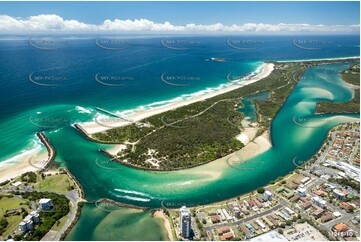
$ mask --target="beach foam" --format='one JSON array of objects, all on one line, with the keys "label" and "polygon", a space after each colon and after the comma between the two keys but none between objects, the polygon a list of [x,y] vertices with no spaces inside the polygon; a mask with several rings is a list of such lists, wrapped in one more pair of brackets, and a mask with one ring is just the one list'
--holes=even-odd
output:
[{"label": "beach foam", "polygon": [[127,194],[131,194],[138,195],[150,198],[154,198],[148,194],[142,192],[134,191],[126,190],[115,188],[114,190],[118,192],[126,193]]},{"label": "beach foam", "polygon": [[0,168],[3,168],[14,164],[19,162],[25,158],[30,155],[35,155],[42,150],[42,145],[40,141],[35,134],[35,138],[32,141],[32,145],[30,145],[30,148],[22,150],[20,153],[8,159],[1,161],[0,162]]},{"label": "beach foam", "polygon": [[80,113],[86,113],[91,114],[92,112],[92,110],[90,109],[79,106],[76,106],[75,109]]},{"label": "beach foam", "polygon": [[[200,101],[240,88],[240,85],[236,85],[237,79],[235,83],[231,83],[221,84],[215,87],[210,87],[203,90],[199,91],[189,94],[184,94],[178,97],[169,100],[153,102],[153,103],[147,105],[143,105],[133,109],[121,111],[117,111],[116,114],[124,118],[135,121],[139,121],[145,118],[170,110],[196,102]],[[260,80],[268,76],[272,72],[274,68],[274,64],[270,63],[263,63],[257,67],[255,71],[251,73],[248,77],[241,78],[239,81],[242,81],[242,86],[245,86]],[[84,122],[79,124],[88,134],[92,134],[104,131],[112,128],[125,126],[130,124],[129,122],[123,121],[115,122],[117,121],[111,122],[111,125],[102,125],[98,123],[93,121],[91,122]],[[255,73],[260,72],[257,74]]]}]

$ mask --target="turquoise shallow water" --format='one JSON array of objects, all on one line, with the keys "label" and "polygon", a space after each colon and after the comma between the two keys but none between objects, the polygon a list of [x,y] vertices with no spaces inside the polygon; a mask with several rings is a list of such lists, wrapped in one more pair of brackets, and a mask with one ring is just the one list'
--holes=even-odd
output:
[{"label": "turquoise shallow water", "polygon": [[[125,167],[113,166],[114,170],[107,170],[100,168],[93,162],[96,157],[103,159],[96,150],[99,146],[86,141],[73,130],[62,130],[73,138],[69,143],[65,144],[60,141],[54,144],[60,150],[59,155],[84,186],[88,199],[96,199],[102,197],[110,197],[114,199],[140,205],[155,207],[165,206],[178,207],[184,204],[190,206],[208,203],[232,197],[249,191],[263,185],[279,176],[283,176],[295,168],[294,160],[300,161],[309,159],[321,146],[330,128],[340,123],[359,120],[359,115],[327,115],[321,116],[313,114],[317,100],[340,101],[350,100],[352,93],[339,77],[338,72],[347,68],[351,64],[332,64],[312,68],[306,71],[304,78],[296,87],[272,123],[271,133],[273,148],[255,158],[239,164],[217,163],[213,162],[203,166],[187,170],[161,173],[139,171]],[[89,238],[80,230],[74,230],[70,238]],[[72,151],[74,149],[79,150],[86,150],[88,160]],[[85,226],[87,215],[83,215],[78,226]],[[97,239],[96,235],[92,239]]]},{"label": "turquoise shallow water", "polygon": [[[148,104],[156,102],[153,106],[164,104],[163,100],[174,99],[185,93],[194,93],[209,87],[216,87],[226,82],[227,73],[243,75],[254,72],[263,59],[288,59],[296,56],[300,59],[351,56],[358,55],[359,48],[347,47],[354,45],[345,44],[346,48],[336,48],[331,51],[308,53],[288,46],[289,52],[278,51],[288,40],[270,39],[274,45],[267,46],[253,54],[235,52],[224,47],[219,47],[223,40],[210,38],[206,40],[215,48],[203,48],[200,52],[176,53],[157,47],[158,39],[140,44],[138,49],[122,53],[106,52],[96,49],[89,42],[77,43],[65,50],[46,54],[30,48],[23,42],[11,43],[0,42],[1,57],[0,61],[2,88],[0,115],[1,142],[3,150],[0,155],[2,161],[10,159],[24,149],[33,149],[40,146],[34,137],[34,133],[43,129],[57,151],[56,160],[67,166],[84,187],[86,198],[91,201],[106,197],[122,202],[151,207],[179,207],[183,205],[193,206],[226,199],[249,191],[265,184],[279,176],[287,174],[295,168],[294,159],[305,160],[311,157],[320,147],[329,129],[339,123],[357,120],[360,115],[329,115],[319,116],[313,114],[316,102],[320,100],[343,102],[352,98],[352,92],[340,79],[338,72],[347,68],[351,64],[335,64],[315,67],[308,70],[272,123],[271,132],[273,148],[257,157],[242,163],[212,162],[206,165],[188,170],[169,172],[150,172],[135,170],[111,162],[97,150],[111,146],[93,143],[87,140],[73,128],[71,124],[90,120],[96,115],[95,107],[99,106],[112,111],[136,108],[149,108]],[[117,221],[117,216],[101,212],[91,205],[84,207],[84,211],[76,228],[68,238],[89,240],[104,239],[129,239],[126,234],[115,233],[110,233],[107,227],[126,228],[130,230],[136,227],[138,223],[149,216],[145,213],[141,215],[125,215],[129,219],[134,218],[133,226],[128,227],[121,221]],[[138,80],[124,88],[111,88],[100,85],[94,81],[94,76],[97,72],[116,74],[118,69]],[[29,82],[28,75],[34,71],[46,72],[49,76],[49,69],[53,71],[57,65],[55,75],[68,77],[59,87],[40,87]],[[165,71],[200,77],[201,81],[187,87],[177,88],[167,85],[159,81],[159,74]],[[155,237],[149,234],[142,239],[158,239],[163,238],[160,231],[153,221],[147,220],[146,224],[158,231]],[[209,57],[220,56],[228,58],[226,62],[210,62]],[[184,72],[179,72],[179,66],[183,67]],[[15,163],[19,157],[12,158]],[[109,234],[105,238],[104,231]],[[128,58],[130,63],[123,61]],[[356,41],[346,39],[342,41]]]},{"label": "turquoise shallow water", "polygon": [[260,100],[264,101],[268,100],[269,93],[268,92],[264,92],[262,93],[258,93],[258,94],[247,97],[241,100],[242,108],[241,108],[236,111],[241,112],[242,112],[246,118],[253,122],[257,120],[257,117],[256,108],[254,104],[253,100]]},{"label": "turquoise shallow water", "polygon": [[[271,129],[273,148],[261,155],[243,163],[230,165],[226,162],[222,163],[213,162],[200,167],[180,171],[164,172],[151,172],[136,170],[116,164],[109,164],[104,156],[98,152],[99,148],[107,146],[93,143],[88,141],[73,128],[65,127],[58,132],[48,134],[58,152],[57,159],[62,161],[73,173],[84,187],[86,195],[89,200],[94,200],[105,197],[142,206],[160,207],[162,202],[172,204],[176,207],[184,203],[189,204],[203,204],[232,197],[263,185],[279,176],[286,174],[294,169],[293,159],[307,160],[318,150],[331,127],[343,122],[357,120],[358,115],[313,115],[317,100],[342,101],[349,100],[352,96],[351,90],[345,86],[337,72],[347,68],[350,64],[334,64],[319,67],[315,67],[306,72],[305,76],[312,75],[322,76],[326,81],[313,80],[304,80],[308,83],[315,83],[315,85],[303,85],[299,83],[273,122]],[[296,122],[299,118],[303,120],[301,124]],[[65,143],[61,137],[68,137]],[[98,164],[106,164],[101,168]]]},{"label": "turquoise shallow water", "polygon": [[[162,220],[151,217],[150,212],[143,212],[136,210],[123,208],[117,209],[111,212],[103,211],[94,205],[85,205],[82,210],[82,215],[78,223],[67,237],[66,240],[79,240],[84,241],[89,240],[108,241],[112,240],[114,241],[122,239],[123,240],[148,240],[155,241],[168,240],[166,231],[162,227],[163,222]],[[93,219],[89,219],[90,216]]]}]

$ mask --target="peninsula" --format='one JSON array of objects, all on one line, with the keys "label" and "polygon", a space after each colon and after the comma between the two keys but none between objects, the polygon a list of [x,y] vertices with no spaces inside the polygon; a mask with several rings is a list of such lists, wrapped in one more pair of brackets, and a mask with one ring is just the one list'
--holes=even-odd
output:
[{"label": "peninsula", "polygon": [[[140,113],[112,122],[104,123],[100,122],[82,125],[78,128],[86,135],[93,140],[103,143],[122,144],[112,151],[102,150],[106,155],[127,166],[142,169],[162,171],[189,168],[207,163],[242,150],[247,153],[247,149],[258,136],[269,137],[268,130],[273,119],[298,82],[306,68],[317,65],[349,61],[354,59],[336,59],[334,60],[325,60],[293,62],[265,63],[263,67],[263,72],[245,81],[239,80],[225,90],[195,99]],[[256,122],[249,122],[243,113],[237,111],[241,106],[240,100],[259,93],[268,93],[268,100],[252,100],[256,108],[257,118]],[[241,161],[264,151],[271,146],[269,140],[263,148],[246,156],[240,157]]]}]

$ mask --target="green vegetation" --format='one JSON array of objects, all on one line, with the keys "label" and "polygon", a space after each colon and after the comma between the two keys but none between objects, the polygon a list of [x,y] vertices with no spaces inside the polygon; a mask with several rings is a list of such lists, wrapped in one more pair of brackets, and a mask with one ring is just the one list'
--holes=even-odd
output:
[{"label": "green vegetation", "polygon": [[259,194],[263,194],[265,191],[266,190],[262,187],[261,187],[257,189],[257,191]]},{"label": "green vegetation", "polygon": [[345,102],[338,103],[326,102],[319,102],[317,103],[316,112],[319,113],[359,113],[360,111],[360,88],[359,90],[360,82],[360,64],[356,64],[341,73],[341,76],[344,81],[357,87],[354,90],[354,97],[352,100]]},{"label": "green vegetation", "polygon": [[40,181],[35,185],[35,189],[37,190],[50,191],[64,194],[73,189],[74,189],[74,182],[65,174],[56,174],[54,175],[49,175],[44,177],[44,179],[39,179]]},{"label": "green vegetation", "polygon": [[11,195],[6,195],[8,196],[1,196],[0,199],[0,221],[4,220],[5,218],[7,222],[7,226],[6,227],[4,222],[0,226],[0,236],[4,236],[2,237],[5,238],[9,235],[10,235],[13,229],[16,228],[23,218],[24,217],[28,214],[28,206],[20,199]]},{"label": "green vegetation", "polygon": [[69,217],[68,215],[65,216],[60,219],[61,220],[56,221],[56,222],[52,228],[50,229],[53,231],[60,231],[60,229],[64,226],[67,221]]},{"label": "green vegetation", "polygon": [[2,182],[1,181],[0,186],[2,186],[7,185],[10,181],[11,180],[6,180]]},{"label": "green vegetation", "polygon": [[276,64],[276,68],[267,78],[252,84],[218,96],[169,111],[143,120],[146,125],[141,128],[135,124],[120,128],[113,129],[105,132],[94,134],[93,138],[105,142],[137,142],[134,147],[130,144],[119,159],[126,159],[129,164],[144,168],[152,168],[151,164],[145,161],[153,158],[159,161],[159,170],[167,170],[177,168],[186,168],[202,164],[225,156],[243,147],[242,143],[235,138],[242,130],[241,122],[243,115],[235,110],[239,107],[241,98],[261,92],[270,92],[270,97],[268,101],[256,101],[256,107],[258,114],[258,120],[260,133],[269,127],[270,123],[282,105],[297,83],[293,80],[294,72],[299,78],[304,70],[303,64]]},{"label": "green vegetation", "polygon": [[6,218],[1,218],[0,221],[0,235],[1,235],[5,232],[7,227],[9,224],[9,223]]},{"label": "green vegetation", "polygon": [[338,179],[334,179],[330,178],[329,180],[332,182],[336,182],[341,185],[344,186],[348,186],[357,191],[361,190],[360,189],[360,183],[355,182],[352,180],[345,178]]},{"label": "green vegetation", "polygon": [[65,196],[54,193],[46,192],[30,192],[22,194],[22,197],[31,201],[37,201],[42,198],[48,198],[52,199],[52,201],[54,208],[49,211],[41,211],[40,214],[41,221],[40,225],[36,226],[34,230],[27,233],[26,240],[39,241],[56,223],[60,219],[68,214],[70,210],[69,200]]},{"label": "green vegetation", "polygon": [[[174,169],[187,168],[203,164],[225,156],[242,148],[243,144],[235,138],[243,129],[241,122],[243,115],[235,110],[240,108],[240,99],[263,92],[270,92],[268,101],[254,100],[257,113],[258,135],[269,128],[271,122],[295,86],[307,67],[331,62],[324,61],[322,62],[276,63],[274,71],[267,77],[257,82],[217,96],[144,119],[141,126],[139,123],[113,129],[92,135],[93,139],[108,143],[125,143],[128,147],[117,155],[118,161],[126,165],[147,169],[169,170]],[[156,162],[157,166],[150,162]]]},{"label": "green vegetation", "polygon": [[25,172],[27,173],[22,174],[20,178],[21,181],[23,182],[36,183],[37,179],[37,176],[35,172]]}]

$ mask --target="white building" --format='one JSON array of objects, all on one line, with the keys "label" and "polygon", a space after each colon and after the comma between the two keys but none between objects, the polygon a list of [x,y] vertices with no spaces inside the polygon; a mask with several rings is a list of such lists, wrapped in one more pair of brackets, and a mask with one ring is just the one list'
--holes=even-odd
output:
[{"label": "white building", "polygon": [[311,197],[313,198],[311,199],[313,203],[317,205],[322,208],[327,208],[327,206],[326,201],[316,196],[315,197]]},{"label": "white building", "polygon": [[344,194],[341,190],[337,189],[334,189],[332,193],[332,195],[336,198],[340,199],[341,200],[346,198],[345,192]]},{"label": "white building", "polygon": [[332,214],[334,218],[339,218],[341,215],[341,213],[337,211],[336,211]]},{"label": "white building", "polygon": [[19,181],[11,184],[15,187],[16,187],[20,186],[22,183],[23,182]]},{"label": "white building", "polygon": [[27,230],[33,230],[34,228],[34,223],[32,219],[32,216],[31,215],[27,215],[24,219],[23,221],[26,225]]},{"label": "white building", "polygon": [[189,209],[188,209],[184,206],[182,206],[180,210],[180,217],[181,233],[184,238],[188,238],[190,237],[191,227],[191,215]]},{"label": "white building", "polygon": [[41,209],[44,210],[49,210],[53,209],[53,205],[51,199],[43,198],[39,200],[39,204]]},{"label": "white building", "polygon": [[288,242],[288,241],[284,235],[278,233],[277,231],[273,230],[273,231],[266,233],[263,234],[259,236],[255,237],[249,240],[255,242],[257,241],[262,242],[278,241],[276,242]]},{"label": "white building", "polygon": [[39,215],[37,211],[32,211],[31,213],[24,218],[22,222],[20,222],[19,227],[21,231],[25,232],[29,230],[33,230],[34,228],[34,224],[36,224],[40,223],[40,220]]},{"label": "white building", "polygon": [[285,211],[286,209],[287,211],[290,215],[294,215],[295,213],[293,210],[288,207],[285,207]]},{"label": "white building", "polygon": [[233,208],[234,210],[235,217],[238,217],[236,218],[240,217],[240,208],[239,207],[235,207]]},{"label": "white building", "polygon": [[39,215],[37,211],[33,211],[29,214],[32,216],[32,219],[35,224],[40,223],[40,220]]},{"label": "white building", "polygon": [[20,222],[19,227],[21,231],[26,232],[27,230],[27,228],[26,223],[22,222]]},{"label": "white building", "polygon": [[309,177],[306,177],[302,179],[301,182],[303,184],[307,183],[310,179]]},{"label": "white building", "polygon": [[306,189],[304,188],[298,188],[296,191],[296,193],[300,196],[305,197],[306,195]]},{"label": "white building", "polygon": [[258,219],[254,221],[263,229],[263,230],[267,228],[266,227],[264,224],[265,223],[263,223],[259,220]]},{"label": "white building", "polygon": [[232,219],[232,215],[231,217],[225,209],[222,209],[222,212],[225,216],[226,220],[228,220],[228,221]]},{"label": "white building", "polygon": [[272,200],[272,193],[270,191],[266,190],[264,193],[264,197],[270,201]]}]

